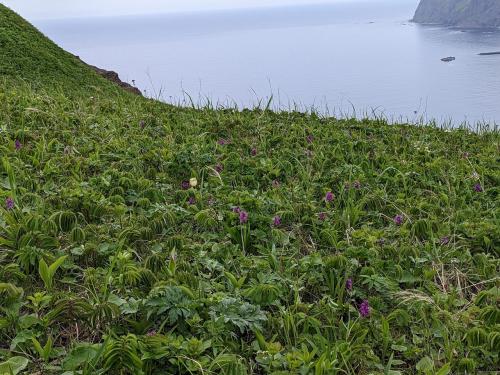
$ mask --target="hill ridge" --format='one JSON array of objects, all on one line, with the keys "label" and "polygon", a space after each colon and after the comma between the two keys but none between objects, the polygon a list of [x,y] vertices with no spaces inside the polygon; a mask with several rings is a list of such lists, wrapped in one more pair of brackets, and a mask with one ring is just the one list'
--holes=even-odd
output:
[{"label": "hill ridge", "polygon": [[419,23],[438,24],[449,26],[467,28],[495,28],[500,27],[500,0],[421,0],[412,21]]},{"label": "hill ridge", "polygon": [[137,89],[128,84],[121,81],[116,73],[97,68],[87,64],[75,56],[59,47],[31,24],[16,13],[4,5],[0,4],[0,67],[0,77],[16,79],[23,79],[35,85],[46,86],[57,86],[69,92],[87,90],[93,91],[97,89],[109,91],[115,91],[118,86],[122,87],[131,92],[138,93]]}]

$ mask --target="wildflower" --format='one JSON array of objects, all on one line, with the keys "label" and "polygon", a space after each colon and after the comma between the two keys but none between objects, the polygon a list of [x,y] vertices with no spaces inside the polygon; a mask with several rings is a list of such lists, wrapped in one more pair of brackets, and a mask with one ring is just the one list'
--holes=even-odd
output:
[{"label": "wildflower", "polygon": [[152,331],[147,332],[147,336],[150,337],[156,336],[157,334],[158,333],[154,330],[150,330]]},{"label": "wildflower", "polygon": [[475,171],[474,171],[471,176],[472,179],[478,180],[480,179],[480,175]]},{"label": "wildflower", "polygon": [[398,214],[398,215],[395,216],[393,220],[395,224],[399,226],[403,224],[404,219],[403,216]]},{"label": "wildflower", "polygon": [[247,211],[241,210],[239,214],[239,216],[240,224],[244,224],[248,222],[248,213],[246,212]]},{"label": "wildflower", "polygon": [[306,139],[309,144],[313,143],[314,139],[314,136],[312,135],[308,135]]},{"label": "wildflower", "polygon": [[370,313],[370,306],[368,300],[364,300],[361,304],[359,308],[359,312],[362,317],[365,318],[369,317]]},{"label": "wildflower", "polygon": [[305,150],[305,155],[309,158],[311,158],[313,156],[313,152],[310,150]]},{"label": "wildflower", "polygon": [[212,198],[209,198],[207,202],[209,206],[214,206],[216,203],[215,199],[211,197]]},{"label": "wildflower", "polygon": [[280,182],[277,180],[273,180],[272,184],[273,188],[277,188],[276,189],[280,187]]},{"label": "wildflower", "polygon": [[273,219],[273,225],[276,227],[280,226],[282,222],[280,216],[275,216]]},{"label": "wildflower", "polygon": [[139,124],[142,130],[143,129],[144,129],[146,125],[144,120],[141,120]]},{"label": "wildflower", "polygon": [[477,192],[483,192],[483,188],[481,184],[479,183],[478,183],[474,185],[474,191]]},{"label": "wildflower", "polygon": [[219,139],[217,143],[219,144],[217,145],[223,146],[227,144],[229,142],[226,139],[222,138],[220,139]]},{"label": "wildflower", "polygon": [[464,152],[462,155],[462,157],[466,159],[467,158],[470,156],[469,152]]},{"label": "wildflower", "polygon": [[183,182],[182,180],[181,186],[183,190],[188,190],[190,187],[190,182],[186,180],[184,180]]},{"label": "wildflower", "polygon": [[332,202],[334,199],[334,194],[330,191],[326,193],[325,197],[325,201],[328,202]]},{"label": "wildflower", "polygon": [[195,188],[198,184],[198,182],[196,178],[191,178],[189,181],[189,183],[190,187]]},{"label": "wildflower", "polygon": [[327,216],[328,215],[324,212],[320,212],[318,215],[318,219],[321,221],[325,221]]},{"label": "wildflower", "polygon": [[353,185],[356,190],[359,190],[361,188],[361,184],[360,181],[355,181]]},{"label": "wildflower", "polygon": [[219,164],[216,165],[214,169],[215,169],[216,172],[220,174],[223,170],[224,169],[223,165],[219,163]]},{"label": "wildflower", "polygon": [[444,237],[440,239],[440,244],[444,246],[445,245],[449,244],[450,240],[451,239],[447,236]]},{"label": "wildflower", "polygon": [[238,214],[242,211],[240,207],[234,207],[233,210],[233,212]]},{"label": "wildflower", "polygon": [[352,278],[348,278],[346,282],[346,286],[345,286],[347,291],[352,291],[353,286],[353,282]]},{"label": "wildflower", "polygon": [[13,199],[10,197],[8,197],[5,201],[5,206],[7,210],[11,210],[14,209],[15,204]]},{"label": "wildflower", "polygon": [[15,141],[15,147],[16,151],[19,151],[22,147],[22,146],[21,142],[17,139]]},{"label": "wildflower", "polygon": [[257,150],[255,147],[251,149],[251,156],[256,156],[257,154]]},{"label": "wildflower", "polygon": [[195,197],[190,197],[188,201],[189,204],[192,205],[196,204],[196,200]]}]

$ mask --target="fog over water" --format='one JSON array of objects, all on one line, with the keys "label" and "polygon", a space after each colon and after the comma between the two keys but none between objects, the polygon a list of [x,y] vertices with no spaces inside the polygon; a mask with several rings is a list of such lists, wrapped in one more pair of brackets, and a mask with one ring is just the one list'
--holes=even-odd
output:
[{"label": "fog over water", "polygon": [[[500,51],[500,31],[468,31],[417,25],[408,22],[417,6],[415,0],[355,0],[316,5],[240,9],[113,17],[68,18],[57,20],[32,20],[40,29],[64,48],[78,55],[91,64],[118,71],[123,79],[132,80],[149,95],[162,97],[166,101],[177,102],[189,95],[197,102],[209,98],[214,103],[233,104],[252,106],[261,98],[264,102],[273,94],[273,104],[286,109],[298,104],[305,108],[316,107],[320,110],[338,114],[343,113],[374,114],[392,119],[436,119],[441,122],[453,119],[453,123],[485,121],[500,123],[500,56],[477,56],[479,52]],[[456,61],[445,63],[439,59],[455,55]]]}]

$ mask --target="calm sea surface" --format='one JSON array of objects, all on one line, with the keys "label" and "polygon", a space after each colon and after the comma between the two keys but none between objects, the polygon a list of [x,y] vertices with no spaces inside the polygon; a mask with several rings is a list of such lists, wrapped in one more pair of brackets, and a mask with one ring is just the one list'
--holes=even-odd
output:
[{"label": "calm sea surface", "polygon": [[[500,31],[469,31],[417,25],[408,22],[416,6],[416,0],[354,0],[349,2],[327,5],[159,15],[152,16],[34,21],[35,25],[63,47],[92,64],[119,72],[123,79],[132,81],[149,95],[174,103],[186,101],[188,93],[195,103],[211,102],[215,104],[251,107],[262,100],[264,106],[272,94],[274,107],[307,109],[313,107],[320,111],[338,115],[347,114],[384,116],[391,120],[406,119],[410,121],[429,120],[476,123],[483,121],[500,124],[500,56],[478,56],[479,52],[500,51]],[[439,59],[455,55],[455,62],[445,63]]]}]

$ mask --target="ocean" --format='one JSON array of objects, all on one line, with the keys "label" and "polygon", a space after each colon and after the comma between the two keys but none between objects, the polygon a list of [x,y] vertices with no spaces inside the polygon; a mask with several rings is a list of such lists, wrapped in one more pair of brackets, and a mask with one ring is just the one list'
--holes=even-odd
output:
[{"label": "ocean", "polygon": [[[380,117],[393,121],[426,122],[430,121],[456,125],[464,123],[475,124],[479,122],[500,123],[500,55],[478,56],[483,52],[500,51],[500,30],[465,30],[413,24],[409,21],[416,7],[416,0],[355,0],[335,4],[203,12],[164,14],[107,18],[79,18],[33,21],[42,31],[61,46],[93,65],[118,72],[122,79],[133,82],[149,96],[176,104],[250,107],[271,105],[274,109],[311,110],[335,116]],[[455,61],[445,63],[440,59],[449,56],[457,57]]]}]

